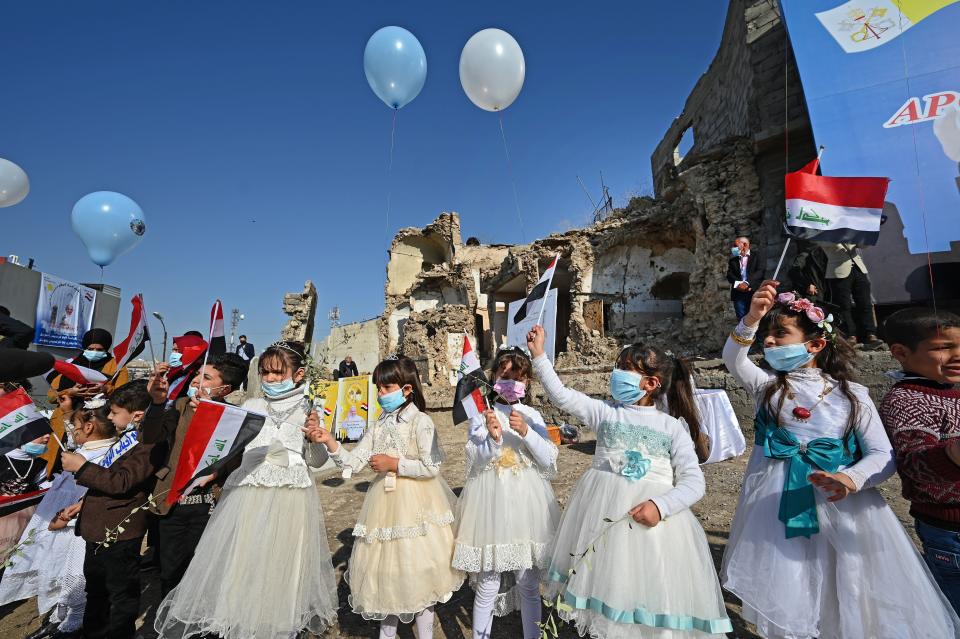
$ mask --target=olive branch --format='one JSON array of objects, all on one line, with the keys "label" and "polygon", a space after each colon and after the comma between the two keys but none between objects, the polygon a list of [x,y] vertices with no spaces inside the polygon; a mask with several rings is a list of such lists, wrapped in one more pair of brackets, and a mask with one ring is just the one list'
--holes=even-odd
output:
[{"label": "olive branch", "polygon": [[[599,534],[587,545],[586,549],[578,553],[570,553],[570,557],[574,558],[574,564],[568,569],[566,578],[554,601],[543,600],[544,606],[550,610],[546,620],[538,625],[541,632],[541,639],[557,639],[559,634],[554,614],[573,612],[574,608],[565,602],[564,598],[571,578],[576,575],[578,569],[582,569],[582,565],[586,564],[587,569],[592,569],[592,564],[589,556],[596,551],[597,544],[602,542],[611,529],[619,523],[625,520],[632,520],[632,516],[628,513],[615,520],[604,516],[603,521],[607,524]],[[629,528],[633,530],[633,521],[628,521]]]},{"label": "olive branch", "polygon": [[35,538],[36,528],[32,528],[25,539],[12,548],[4,561],[0,566],[0,570],[4,570],[14,565],[13,559],[24,555],[24,549],[29,546],[35,543],[36,539]]},{"label": "olive branch", "polygon": [[105,537],[103,541],[97,543],[97,549],[108,547],[118,541],[119,537],[125,530],[124,524],[128,523],[135,513],[154,508],[158,508],[156,499],[165,495],[170,492],[170,488],[156,495],[152,494],[148,495],[146,502],[136,507],[127,515],[113,528],[105,528]]}]

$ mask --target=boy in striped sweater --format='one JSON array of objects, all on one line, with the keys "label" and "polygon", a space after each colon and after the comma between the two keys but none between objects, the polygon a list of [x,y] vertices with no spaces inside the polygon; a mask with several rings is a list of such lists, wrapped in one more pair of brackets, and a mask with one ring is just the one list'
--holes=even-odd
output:
[{"label": "boy in striped sweater", "polygon": [[910,308],[893,313],[884,323],[884,338],[903,370],[897,383],[885,396],[880,407],[880,414],[896,454],[897,468],[902,480],[903,496],[911,502],[911,514],[915,519],[917,533],[923,545],[924,557],[936,580],[956,611],[960,612],[960,385],[960,315],[926,308]]}]

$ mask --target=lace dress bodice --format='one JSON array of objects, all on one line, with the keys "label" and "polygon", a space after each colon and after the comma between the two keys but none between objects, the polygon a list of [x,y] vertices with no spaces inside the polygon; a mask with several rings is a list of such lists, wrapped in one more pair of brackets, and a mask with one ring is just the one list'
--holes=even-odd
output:
[{"label": "lace dress bodice", "polygon": [[244,409],[266,414],[267,418],[260,432],[245,448],[239,469],[231,474],[225,486],[252,486],[305,488],[314,486],[307,465],[319,467],[326,461],[327,456],[322,444],[312,444],[305,439],[302,428],[312,408],[300,387],[277,398],[260,398],[248,400],[242,405]]},{"label": "lace dress bodice", "polygon": [[412,403],[402,408],[382,416],[364,435],[359,443],[352,451],[348,451],[341,445],[331,457],[348,474],[362,470],[368,462],[371,456],[381,454],[400,458],[398,476],[416,478],[426,478],[439,476],[439,468],[444,456],[431,418],[420,411]]}]

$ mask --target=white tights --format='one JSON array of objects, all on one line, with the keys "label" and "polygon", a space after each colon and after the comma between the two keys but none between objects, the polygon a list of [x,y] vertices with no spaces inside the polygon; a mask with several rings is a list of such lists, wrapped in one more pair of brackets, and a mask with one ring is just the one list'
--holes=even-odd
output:
[{"label": "white tights", "polygon": [[[433,634],[434,616],[434,608],[431,606],[415,614],[415,622],[417,629],[417,634],[419,639],[432,639]],[[390,615],[381,622],[379,635],[380,639],[395,639],[399,623],[398,617],[394,615]]]},{"label": "white tights", "polygon": [[[494,606],[501,584],[501,577],[499,573],[488,572],[479,574],[475,584],[475,597],[473,611],[473,639],[487,639],[491,637],[494,614]],[[521,613],[524,639],[539,639],[541,632],[538,626],[541,620],[541,602],[539,584],[539,568],[533,567],[528,569],[516,571],[516,581],[521,600]]]}]

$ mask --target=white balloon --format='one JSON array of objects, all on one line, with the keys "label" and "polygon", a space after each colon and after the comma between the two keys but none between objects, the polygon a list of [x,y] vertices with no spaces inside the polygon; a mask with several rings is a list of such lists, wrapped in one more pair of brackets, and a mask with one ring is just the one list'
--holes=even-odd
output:
[{"label": "white balloon", "polygon": [[27,175],[20,166],[8,160],[0,158],[0,208],[12,206],[23,200],[27,195],[29,191],[29,181]]},{"label": "white balloon", "polygon": [[518,96],[523,86],[525,75],[525,63],[523,53],[517,41],[508,33],[500,29],[490,28],[474,34],[465,45],[460,58],[459,71],[461,83],[466,94],[475,105],[487,111],[500,111],[511,105]]}]

